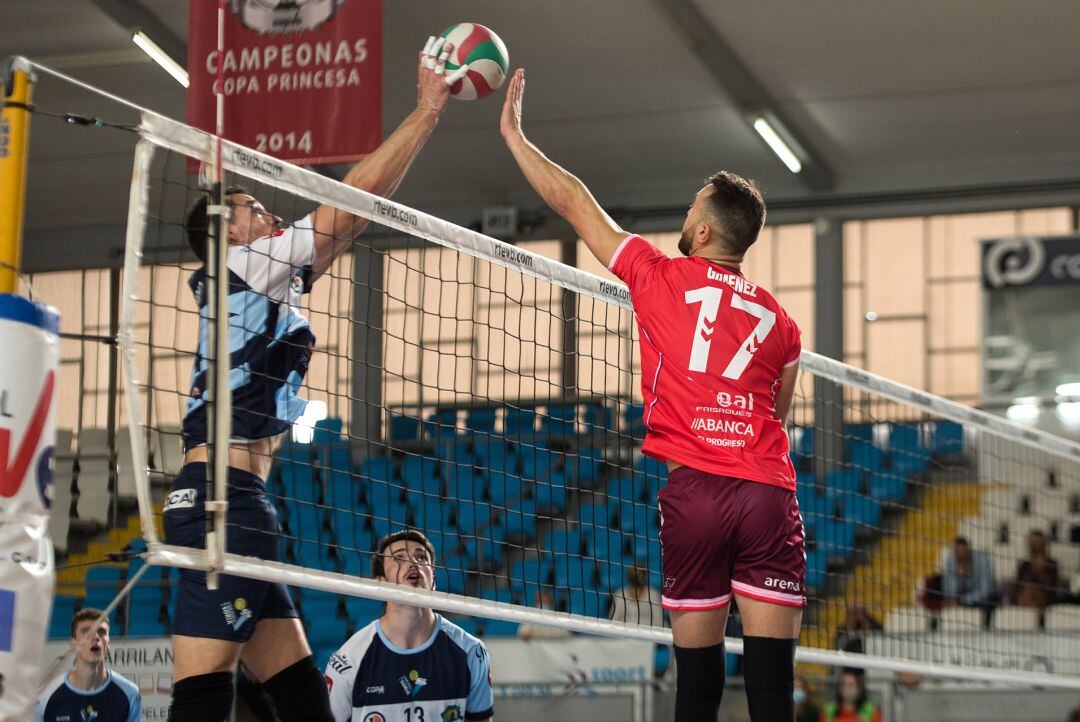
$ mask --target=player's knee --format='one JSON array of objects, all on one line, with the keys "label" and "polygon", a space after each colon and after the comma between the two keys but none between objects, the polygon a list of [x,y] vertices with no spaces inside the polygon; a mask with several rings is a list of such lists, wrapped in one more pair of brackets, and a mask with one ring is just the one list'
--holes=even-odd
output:
[{"label": "player's knee", "polygon": [[264,688],[274,702],[279,718],[282,722],[333,722],[325,679],[314,663],[314,657],[309,655],[278,673],[264,682]]},{"label": "player's knee", "polygon": [[676,722],[715,722],[722,699],[725,685],[726,663],[724,643],[698,649],[675,646],[676,670],[676,705],[675,718]]},{"label": "player's knee", "polygon": [[226,672],[218,672],[184,678],[174,684],[168,718],[169,722],[223,722],[231,715],[233,698],[233,674]]}]

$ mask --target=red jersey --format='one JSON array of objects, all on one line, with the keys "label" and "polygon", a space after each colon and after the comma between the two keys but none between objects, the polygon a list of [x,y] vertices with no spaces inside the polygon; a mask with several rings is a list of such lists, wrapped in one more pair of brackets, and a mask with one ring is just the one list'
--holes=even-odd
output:
[{"label": "red jersey", "polygon": [[639,325],[646,434],[643,452],[659,460],[675,462],[700,471],[761,482],[795,490],[795,471],[790,460],[787,436],[774,411],[783,369],[798,363],[801,352],[800,331],[795,322],[768,292],[743,277],[738,271],[698,257],[671,259],[640,236],[631,235],[618,247],[608,267],[628,285]]}]

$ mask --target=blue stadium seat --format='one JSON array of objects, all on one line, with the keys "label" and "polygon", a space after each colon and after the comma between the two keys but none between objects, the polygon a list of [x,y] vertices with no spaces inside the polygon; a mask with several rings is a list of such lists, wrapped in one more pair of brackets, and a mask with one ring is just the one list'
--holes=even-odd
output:
[{"label": "blue stadium seat", "polygon": [[373,480],[381,480],[385,481],[393,478],[394,464],[392,460],[382,456],[373,456],[366,459],[361,463],[359,471],[360,475]]},{"label": "blue stadium seat", "polygon": [[518,602],[532,606],[535,594],[541,585],[545,586],[551,584],[552,568],[552,562],[546,558],[538,560],[526,560],[515,562],[511,568],[510,579],[510,588]]},{"label": "blue stadium seat", "polygon": [[402,496],[402,487],[397,483],[381,479],[365,479],[361,478],[359,482],[365,493],[367,505],[373,511],[385,509],[393,503],[400,503]]},{"label": "blue stadium seat", "polygon": [[[659,491],[667,484],[667,470],[665,465],[660,476],[649,475],[644,477],[646,488],[646,497],[651,503],[657,500]],[[634,476],[639,476],[643,472],[636,472]]]},{"label": "blue stadium seat", "polygon": [[961,425],[950,421],[940,421],[935,424],[932,439],[932,452],[940,454],[958,454],[963,452],[964,440],[963,429]]},{"label": "blue stadium seat", "polygon": [[873,424],[862,423],[860,424],[849,424],[845,425],[844,430],[845,445],[855,440],[859,440],[871,443],[873,442]]},{"label": "blue stadium seat", "polygon": [[603,460],[603,452],[596,449],[584,449],[579,451],[578,455],[568,455],[566,461],[566,473],[568,477],[576,480],[580,486],[587,488],[595,488]]},{"label": "blue stadium seat", "polygon": [[900,501],[905,498],[907,489],[907,482],[905,477],[896,473],[880,473],[870,477],[870,490],[872,498],[882,501]]},{"label": "blue stadium seat", "polygon": [[541,430],[549,434],[563,436],[572,436],[575,432],[577,409],[575,405],[554,405],[548,407],[545,414],[541,415]]},{"label": "blue stadium seat", "polygon": [[316,481],[314,473],[315,469],[311,462],[305,461],[286,460],[281,463],[281,478],[283,490],[283,496],[287,498],[305,501],[318,501],[322,487]]},{"label": "blue stadium seat", "polygon": [[878,471],[884,467],[885,454],[878,448],[872,444],[863,440],[853,440],[850,448],[848,452],[848,461],[854,467],[861,470]]},{"label": "blue stadium seat", "polygon": [[570,530],[559,530],[553,529],[546,534],[544,541],[544,549],[555,554],[562,554],[566,553],[575,554],[579,554],[582,548],[582,535],[580,531]]},{"label": "blue stadium seat", "polygon": [[375,547],[374,543],[361,544],[347,548],[337,547],[337,556],[342,565],[341,573],[351,576],[369,577],[371,573],[371,550]]},{"label": "blue stadium seat", "polygon": [[654,654],[654,671],[657,677],[662,676],[667,670],[671,662],[671,648],[665,645],[657,645]]},{"label": "blue stadium seat", "polygon": [[493,504],[502,506],[520,497],[523,491],[523,479],[516,474],[493,470],[486,472],[486,480],[489,497]]},{"label": "blue stadium seat", "polygon": [[450,556],[459,552],[462,541],[455,530],[449,529],[436,530],[438,529],[425,528],[421,526],[422,530],[434,547],[437,560],[445,556]]},{"label": "blue stadium seat", "polygon": [[485,588],[481,594],[481,598],[485,600],[494,601],[504,603],[512,603],[512,591],[508,588]]},{"label": "blue stadium seat", "polygon": [[458,530],[463,534],[467,535],[475,533],[490,520],[492,513],[490,503],[462,499],[458,501],[456,514]]},{"label": "blue stadium seat", "polygon": [[667,474],[667,465],[651,457],[646,456],[642,456],[638,461],[635,467],[637,471],[644,473],[647,477],[661,477],[666,478]]},{"label": "blue stadium seat", "polygon": [[550,450],[534,446],[525,446],[521,449],[522,467],[525,478],[536,481],[547,476],[556,464],[557,458]]},{"label": "blue stadium seat", "polygon": [[836,557],[847,557],[852,555],[854,551],[855,535],[855,524],[848,520],[822,519],[815,529],[816,548],[825,552],[829,558]]},{"label": "blue stadium seat", "polygon": [[566,476],[561,472],[556,472],[548,475],[546,479],[536,482],[534,491],[537,506],[542,509],[549,510],[562,510],[566,508],[567,485]]},{"label": "blue stadium seat", "polygon": [[433,532],[449,527],[449,523],[454,507],[453,501],[437,495],[433,495],[410,491],[407,495],[407,503],[413,513],[415,525],[426,533]]},{"label": "blue stadium seat", "polygon": [[451,441],[455,439],[458,412],[455,408],[441,411],[430,415],[423,425],[426,437],[437,443]]},{"label": "blue stadium seat", "polygon": [[482,498],[483,485],[474,472],[472,466],[459,463],[447,464],[447,495],[453,498],[467,500],[473,500]]},{"label": "blue stadium seat", "polygon": [[644,475],[637,475],[635,476],[620,476],[609,480],[606,491],[609,498],[614,498],[618,499],[640,501],[646,499],[646,483]]},{"label": "blue stadium seat", "polygon": [[606,609],[608,601],[608,595],[592,587],[585,589],[570,589],[563,594],[567,600],[567,608],[570,613],[595,618],[602,616]]},{"label": "blue stadium seat", "polygon": [[571,554],[569,555],[558,555],[553,559],[555,586],[560,587],[565,587],[582,589],[594,587],[595,567],[593,560],[576,555]]},{"label": "blue stadium seat", "polygon": [[477,460],[477,464],[481,469],[511,472],[515,472],[519,462],[518,457],[513,449],[501,438],[486,438],[477,440],[474,444],[474,455]]},{"label": "blue stadium seat", "polygon": [[331,571],[336,571],[337,567],[335,560],[330,557],[328,549],[317,541],[301,540],[295,543],[296,560],[298,565],[312,569],[319,569]]},{"label": "blue stadium seat", "polygon": [[487,620],[483,623],[484,635],[492,637],[516,637],[519,624],[502,620]]},{"label": "blue stadium seat", "polygon": [[118,592],[123,571],[122,567],[109,565],[110,566],[94,566],[88,570],[86,578],[86,594],[84,606],[103,609],[111,602]]},{"label": "blue stadium seat", "polygon": [[881,502],[871,496],[865,496],[861,494],[848,493],[841,496],[845,518],[858,524],[874,527],[879,526],[881,515]]},{"label": "blue stadium seat", "polygon": [[893,452],[904,452],[912,454],[925,454],[926,450],[922,440],[923,435],[921,430],[917,425],[901,424],[895,424],[890,426],[889,435],[889,450]]},{"label": "blue stadium seat", "polygon": [[609,524],[610,514],[608,505],[603,503],[597,504],[580,504],[578,511],[578,517],[582,526],[586,527],[607,528]]},{"label": "blue stadium seat", "polygon": [[364,627],[382,614],[384,603],[380,601],[361,597],[351,597],[346,597],[345,605],[348,617],[354,624],[356,628]]},{"label": "blue stadium seat", "polygon": [[637,439],[644,438],[646,429],[644,425],[644,405],[640,404],[629,404],[624,411],[624,420],[629,431],[632,436]]},{"label": "blue stadium seat", "polygon": [[864,487],[864,473],[857,469],[846,468],[831,472],[826,476],[825,489],[826,493],[853,492],[862,492]]},{"label": "blue stadium seat", "polygon": [[371,529],[376,538],[381,538],[392,532],[408,528],[408,510],[404,503],[396,502],[384,506],[371,508]]},{"label": "blue stadium seat", "polygon": [[502,525],[507,535],[514,537],[531,536],[536,533],[536,500],[530,497],[520,499],[513,505],[500,512]]},{"label": "blue stadium seat", "polygon": [[406,489],[422,491],[426,493],[437,494],[441,493],[441,480],[439,476],[439,459],[409,455],[404,458],[402,469],[402,477]]},{"label": "blue stadium seat", "polygon": [[[626,539],[620,530],[604,526],[589,530],[585,530],[583,534],[588,552],[597,560],[622,560]],[[596,506],[606,510],[606,506],[602,505]]]},{"label": "blue stadium seat", "polygon": [[658,528],[658,521],[655,511],[641,503],[627,500],[610,500],[609,505],[612,520],[617,518],[619,528],[625,533],[631,533],[639,536],[646,535],[653,529]]},{"label": "blue stadium seat", "polygon": [[49,630],[49,639],[66,639],[71,637],[70,630],[71,620],[76,608],[76,599],[70,596],[58,595],[53,600]]},{"label": "blue stadium seat", "polygon": [[323,535],[323,512],[313,502],[286,501],[288,531],[299,540],[320,540]]},{"label": "blue stadium seat", "polygon": [[464,555],[456,554],[444,558],[442,562],[435,567],[436,588],[441,591],[459,594],[465,594],[469,565],[468,559]]},{"label": "blue stadium seat", "polygon": [[316,658],[316,666],[320,669],[324,669],[330,657],[348,638],[348,625],[347,620],[333,617],[317,617],[309,620],[307,635],[308,639]]},{"label": "blue stadium seat", "polygon": [[391,412],[390,421],[390,439],[396,441],[412,441],[419,439],[420,429],[420,420],[414,417],[406,416]]},{"label": "blue stadium seat", "polygon": [[504,550],[502,543],[486,536],[468,536],[463,539],[466,555],[473,561],[473,565],[479,567],[497,565],[502,561]]},{"label": "blue stadium seat", "polygon": [[456,625],[471,635],[478,636],[480,623],[476,618],[464,616],[456,616],[450,620]]},{"label": "blue stadium seat", "polygon": [[505,430],[508,436],[528,436],[533,434],[535,429],[536,415],[535,409],[529,408],[514,408],[507,408],[504,422]]},{"label": "blue stadium seat", "polygon": [[474,432],[489,434],[494,433],[496,416],[495,409],[474,409],[467,411],[465,424],[467,429]]},{"label": "blue stadium seat", "polygon": [[819,591],[824,590],[826,579],[827,562],[828,556],[824,550],[817,549],[807,553],[806,584],[808,590]]},{"label": "blue stadium seat", "polygon": [[628,580],[627,576],[628,570],[627,566],[620,560],[608,561],[598,561],[596,565],[597,570],[598,588],[605,592],[620,589],[628,584]]},{"label": "blue stadium seat", "polygon": [[301,604],[304,617],[309,620],[324,617],[336,617],[341,599],[339,595],[315,589],[308,589],[303,592]]},{"label": "blue stadium seat", "polygon": [[316,422],[313,440],[314,444],[324,444],[340,440],[343,428],[343,420],[340,418],[326,418]]},{"label": "blue stadium seat", "polygon": [[634,557],[638,563],[647,568],[659,568],[661,557],[661,548],[659,539],[657,535],[651,534],[647,537],[638,537],[634,538]]},{"label": "blue stadium seat", "polygon": [[929,460],[926,455],[925,451],[917,451],[893,450],[890,455],[890,468],[893,473],[905,476],[922,472],[929,466]]},{"label": "blue stadium seat", "polygon": [[160,601],[156,603],[132,603],[129,609],[128,636],[162,636],[166,633],[161,614],[162,610],[162,605]]},{"label": "blue stadium seat", "polygon": [[585,407],[584,417],[585,433],[593,433],[613,429],[613,409],[602,403],[594,403]]},{"label": "blue stadium seat", "polygon": [[792,456],[799,459],[812,457],[814,449],[814,427],[792,427],[790,435],[791,448],[790,449]]}]

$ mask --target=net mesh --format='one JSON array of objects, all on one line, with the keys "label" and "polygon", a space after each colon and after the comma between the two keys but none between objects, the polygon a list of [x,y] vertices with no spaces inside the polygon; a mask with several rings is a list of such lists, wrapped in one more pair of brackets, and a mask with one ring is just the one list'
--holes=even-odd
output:
[{"label": "net mesh", "polygon": [[[615,624],[592,630],[659,640],[668,621],[660,607],[661,576],[657,492],[666,483],[666,468],[639,452],[644,433],[636,328],[624,289],[555,264],[566,244],[556,241],[508,246],[455,227],[433,225],[418,213],[377,198],[362,209],[375,221],[305,294],[303,311],[317,339],[301,395],[326,403],[329,417],[316,423],[310,442],[287,438],[275,449],[266,490],[281,520],[280,559],[310,573],[290,576],[313,645],[322,658],[377,613],[377,603],[346,588],[342,579],[368,577],[376,540],[397,529],[418,528],[431,538],[437,553],[436,589],[453,596],[429,596],[431,604],[474,614],[457,618],[466,628],[487,635],[514,634],[515,619],[581,629],[580,620],[611,619]],[[1068,578],[1080,562],[1080,471],[1075,448],[988,422],[982,415],[807,353],[788,424],[807,539],[807,607],[801,643],[821,661],[840,661],[826,650],[867,653],[901,668],[907,663],[1002,667],[1076,675],[1080,624]],[[199,314],[186,280],[193,271],[182,224],[187,210],[202,192],[188,167],[191,143],[159,138],[146,172],[136,175],[147,191],[144,214],[130,242],[142,247],[136,288],[131,289],[129,392],[138,395],[143,437],[152,440],[144,518],[160,514],[159,500],[179,469],[179,437],[198,340]],[[314,182],[308,193],[296,185],[311,178],[285,165],[232,162],[227,183],[240,182],[272,212],[292,222],[328,199],[349,207],[330,181]],[[1054,564],[1026,562],[1030,530],[1042,530]],[[966,537],[973,554],[956,559],[956,537]],[[742,631],[735,607],[728,630],[737,641]]]}]

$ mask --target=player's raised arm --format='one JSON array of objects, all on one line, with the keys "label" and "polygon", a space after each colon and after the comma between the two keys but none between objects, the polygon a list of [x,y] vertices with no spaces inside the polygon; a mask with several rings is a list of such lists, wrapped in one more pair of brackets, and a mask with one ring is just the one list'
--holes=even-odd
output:
[{"label": "player's raised arm", "polygon": [[606,267],[620,244],[627,235],[599,205],[581,180],[549,159],[532,143],[524,135],[521,122],[524,87],[524,70],[519,68],[512,77],[505,100],[499,129],[507,145],[530,184],[553,210],[568,221],[599,261]]},{"label": "player's raised arm", "polygon": [[[413,161],[433,131],[448,101],[451,84],[469,68],[464,65],[448,78],[445,74],[445,63],[453,46],[442,39],[429,38],[427,45],[419,54],[417,106],[376,150],[353,167],[342,181],[348,185],[384,197],[390,196],[396,191]],[[326,271],[335,258],[351,245],[352,241],[366,226],[368,221],[325,204],[316,210],[313,217],[316,249],[313,270],[316,276]]]}]

